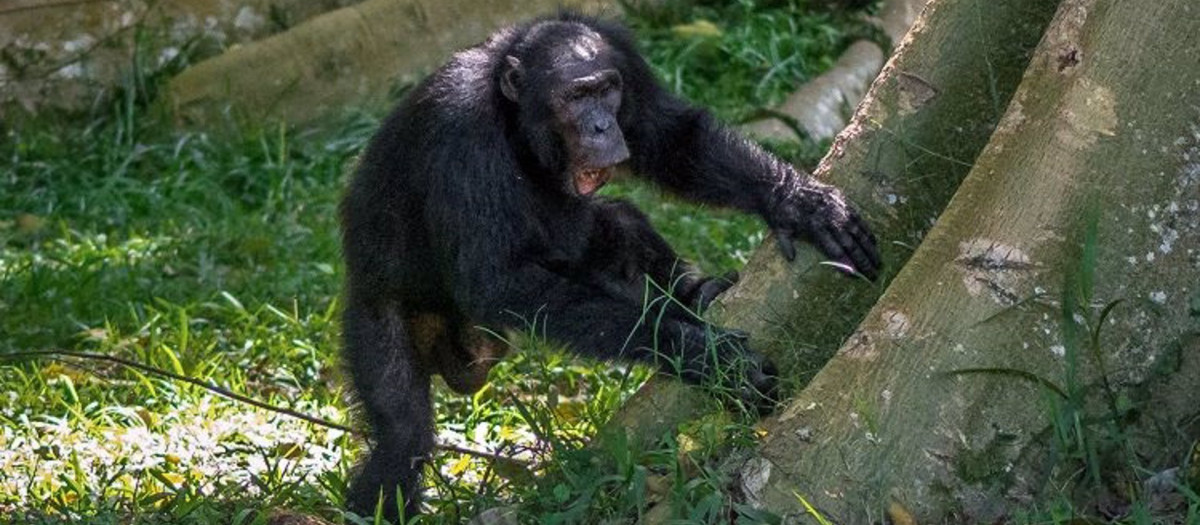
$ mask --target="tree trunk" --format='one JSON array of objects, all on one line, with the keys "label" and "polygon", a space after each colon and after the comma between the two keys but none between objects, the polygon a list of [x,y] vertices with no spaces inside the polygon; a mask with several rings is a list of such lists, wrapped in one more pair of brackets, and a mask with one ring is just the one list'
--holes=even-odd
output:
[{"label": "tree trunk", "polygon": [[[841,187],[859,207],[880,237],[888,272],[897,271],[920,242],[988,140],[1058,3],[1052,0],[934,0],[928,4],[868,92],[848,127],[840,134],[816,171],[816,177]],[[719,299],[711,314],[718,323],[749,331],[752,345],[772,357],[783,368],[785,380],[795,387],[806,382],[833,353],[883,291],[882,284],[873,286],[850,280],[819,264],[821,258],[810,247],[800,251],[794,264],[785,264],[772,240],[760,246],[742,273],[742,281]],[[608,426],[625,430],[636,442],[653,441],[702,410],[706,399],[669,380],[654,379],[629,401]]]},{"label": "tree trunk", "polygon": [[442,63],[452,52],[483,40],[497,28],[562,6],[594,11],[613,4],[607,0],[557,0],[472,2],[465,0],[367,0],[360,4],[327,13],[270,38],[234,49],[190,68],[171,80],[167,93],[171,110],[182,125],[221,123],[231,116],[238,122],[280,121],[295,125],[327,121],[351,108],[382,109],[394,87],[414,82]]},{"label": "tree trunk", "polygon": [[[1133,439],[1123,462],[1152,470],[1182,463],[1181,456],[1200,434],[1200,280],[1200,32],[1200,10],[1193,0],[1065,0],[1046,33],[1001,124],[938,223],[858,329],[804,391],[767,423],[765,443],[741,471],[749,499],[772,510],[803,513],[801,497],[834,523],[878,522],[885,513],[915,517],[920,523],[995,522],[1048,491],[1074,484],[1077,463],[1048,461],[1049,450],[1070,457],[1074,443],[1085,443],[1083,470],[1103,460],[1102,438]],[[1132,486],[1093,472],[1095,483]],[[1072,437],[1073,443],[1051,443],[1055,435]]]}]

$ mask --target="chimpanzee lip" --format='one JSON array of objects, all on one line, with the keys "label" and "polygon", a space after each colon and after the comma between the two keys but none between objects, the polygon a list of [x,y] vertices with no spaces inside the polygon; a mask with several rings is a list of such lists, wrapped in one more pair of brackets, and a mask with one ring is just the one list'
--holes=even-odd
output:
[{"label": "chimpanzee lip", "polygon": [[581,195],[590,195],[605,185],[611,178],[615,168],[609,167],[583,169],[577,170],[573,178],[577,193]]}]

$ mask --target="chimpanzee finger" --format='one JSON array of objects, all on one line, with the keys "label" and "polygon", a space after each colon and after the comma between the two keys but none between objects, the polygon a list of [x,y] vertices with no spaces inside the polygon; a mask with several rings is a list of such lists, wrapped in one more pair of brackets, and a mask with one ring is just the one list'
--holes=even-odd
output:
[{"label": "chimpanzee finger", "polygon": [[851,216],[850,227],[851,235],[858,240],[858,243],[871,258],[873,264],[877,268],[882,267],[882,262],[877,243],[876,237],[859,215],[854,214]]},{"label": "chimpanzee finger", "polygon": [[719,278],[727,282],[731,285],[736,284],[740,279],[740,273],[736,270],[732,270],[720,276]]},{"label": "chimpanzee finger", "polygon": [[874,280],[876,276],[876,265],[862,248],[857,240],[846,229],[833,229],[832,233],[848,255],[856,271],[867,277],[869,279]]},{"label": "chimpanzee finger", "polygon": [[741,385],[736,388],[736,400],[743,408],[751,410],[760,416],[768,414],[773,411],[776,405],[780,400],[780,393],[777,367],[768,359],[754,352],[750,351],[741,356],[741,361],[736,364],[737,376],[740,376]]},{"label": "chimpanzee finger", "polygon": [[876,244],[876,240],[875,236],[861,216],[856,213],[851,213],[849,217],[848,224],[849,229],[855,232],[856,237],[860,235],[863,241],[873,246]]},{"label": "chimpanzee finger", "polygon": [[794,261],[796,253],[791,231],[783,228],[773,230],[776,240],[776,242],[782,254],[787,261]]},{"label": "chimpanzee finger", "polygon": [[833,233],[827,229],[817,230],[813,240],[815,245],[830,259],[840,264],[851,267],[852,265],[841,245],[837,241]]},{"label": "chimpanzee finger", "polygon": [[725,328],[723,331],[722,336],[734,339],[744,344],[748,341],[750,336],[749,333],[744,330],[733,328]]},{"label": "chimpanzee finger", "polygon": [[739,277],[737,271],[732,271],[722,276],[706,278],[699,288],[696,297],[694,306],[697,312],[704,312],[715,298],[726,291],[736,283]]},{"label": "chimpanzee finger", "polygon": [[881,256],[876,245],[863,241],[863,237],[860,236],[856,238],[859,239],[859,245],[869,260],[872,268],[876,270],[876,274],[883,266]]}]

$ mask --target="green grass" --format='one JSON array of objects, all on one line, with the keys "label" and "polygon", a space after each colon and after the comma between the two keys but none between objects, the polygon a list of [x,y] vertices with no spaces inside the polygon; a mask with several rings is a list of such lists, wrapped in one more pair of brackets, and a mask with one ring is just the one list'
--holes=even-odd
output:
[{"label": "green grass", "polygon": [[[226,141],[195,134],[170,135],[114,110],[115,115],[83,127],[37,124],[9,134],[0,149],[5,160],[0,190],[0,311],[0,351],[71,349],[122,356],[335,420],[347,419],[335,367],[338,254],[333,218],[344,160],[362,143],[365,132],[347,133],[352,139],[312,146],[296,146],[286,134],[272,133]],[[95,523],[119,522],[155,509],[149,520],[208,523],[277,501],[328,502],[335,498],[355,444],[342,435],[225,401],[194,388],[92,362],[47,361],[0,368],[0,382],[8,387],[0,404],[0,513],[35,523],[82,516]],[[300,453],[282,448],[287,443],[301,444]]]},{"label": "green grass", "polygon": [[656,6],[648,6],[630,23],[642,39],[648,59],[668,86],[691,100],[710,108],[729,120],[739,120],[759,109],[779,103],[798,85],[828,68],[853,38],[870,34],[870,27],[860,21],[858,13],[814,9],[821,3],[798,0],[786,1],[741,0],[729,2],[694,2],[668,1]]},{"label": "green grass", "polygon": [[[141,72],[107,111],[21,122],[0,140],[0,354],[52,350],[100,353],[125,358],[340,424],[355,425],[337,358],[341,268],[335,212],[347,162],[360,150],[377,123],[373,116],[350,121],[339,131],[312,138],[274,127],[224,137],[170,131],[143,111],[161,72]],[[295,509],[349,524],[371,522],[340,512],[344,484],[363,443],[355,436],[221,398],[201,388],[103,362],[43,358],[0,361],[0,523],[265,523],[273,508]],[[533,464],[500,463],[453,453],[439,454],[429,479],[430,522],[454,523],[497,505],[514,505],[525,518],[544,523],[631,519],[642,515],[653,501],[666,501],[674,517],[722,524],[732,512],[760,521],[771,517],[735,505],[714,459],[751,429],[725,415],[694,423],[650,450],[638,450],[616,436],[585,446],[614,411],[650,374],[649,370],[577,360],[533,341],[523,341],[518,352],[496,368],[486,389],[467,399],[437,388],[439,440]],[[814,13],[785,2],[769,8],[744,1],[727,7],[682,7],[633,19],[654,66],[673,88],[730,121],[780,98],[796,84],[825,68],[847,40],[848,16]],[[739,267],[764,235],[758,218],[678,202],[643,184],[619,181],[604,192],[637,201],[680,252],[711,273]],[[809,144],[780,150],[802,166],[814,164],[822,148]],[[677,27],[703,20],[718,22],[719,34],[693,38]]]}]

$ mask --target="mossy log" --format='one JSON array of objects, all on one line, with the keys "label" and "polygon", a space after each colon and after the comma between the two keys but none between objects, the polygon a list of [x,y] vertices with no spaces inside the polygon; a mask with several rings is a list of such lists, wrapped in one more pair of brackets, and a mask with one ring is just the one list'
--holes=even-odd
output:
[{"label": "mossy log", "polygon": [[348,110],[382,110],[396,88],[415,82],[445,60],[452,52],[481,41],[499,27],[565,6],[593,12],[614,4],[605,0],[555,0],[474,2],[466,0],[367,0],[361,3],[324,14],[282,33],[248,45],[241,46],[189,68],[170,81],[166,97],[170,110],[182,126],[274,122],[300,125],[334,121]]}]

